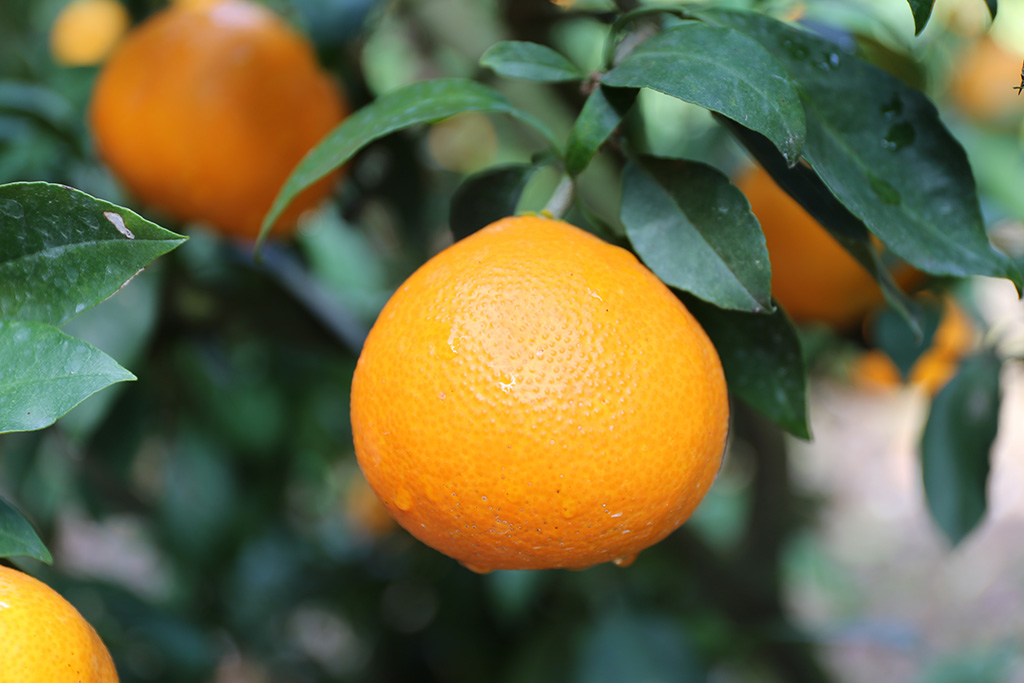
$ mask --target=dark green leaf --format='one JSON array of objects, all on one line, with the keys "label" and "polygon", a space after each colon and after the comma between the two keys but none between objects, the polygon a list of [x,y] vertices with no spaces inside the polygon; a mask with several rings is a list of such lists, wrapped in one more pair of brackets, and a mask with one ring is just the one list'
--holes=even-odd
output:
[{"label": "dark green leaf", "polygon": [[917,305],[897,285],[879,252],[872,245],[869,232],[863,223],[838,200],[813,170],[802,164],[789,168],[784,159],[765,137],[727,120],[725,124],[773,178],[778,185],[800,203],[871,275],[878,283],[888,304],[898,313],[915,336],[920,334]]},{"label": "dark green leaf", "polygon": [[467,79],[450,78],[415,83],[386,94],[357,111],[332,131],[309,152],[293,171],[280,190],[264,220],[261,230],[261,241],[275,221],[299,193],[346,162],[362,148],[374,141],[402,129],[418,124],[438,121],[463,112],[476,111],[503,113],[514,117],[528,124],[541,133],[553,147],[557,146],[554,135],[547,126],[530,114],[513,106],[504,96],[489,87]]},{"label": "dark green leaf", "polygon": [[0,321],[0,433],[35,430],[48,426],[92,394],[116,382],[134,380],[134,376],[106,355],[87,343],[68,336],[55,327],[37,322]]},{"label": "dark green leaf", "polygon": [[810,437],[807,415],[806,372],[799,339],[795,327],[780,307],[771,315],[727,311],[688,296],[683,298],[687,307],[699,321],[713,342],[721,358],[730,392],[794,435],[805,439]]},{"label": "dark green leaf", "polygon": [[807,114],[807,137],[803,155],[835,196],[898,256],[928,273],[955,276],[982,275],[1009,278],[1021,289],[1021,276],[1007,256],[992,247],[985,232],[972,173],[963,149],[942,123],[933,104],[922,93],[824,39],[757,13],[710,10],[699,13],[706,21],[738,29],[763,45],[785,68],[793,82],[798,84]]},{"label": "dark green leaf", "polygon": [[615,88],[597,87],[587,99],[580,114],[570,131],[566,147],[565,164],[567,172],[574,176],[583,171],[600,148],[618,126],[635,101],[637,90],[630,88]]},{"label": "dark green leaf", "polygon": [[989,10],[992,19],[995,20],[997,13],[997,8],[998,0],[985,0]]},{"label": "dark green leaf", "polygon": [[49,564],[53,561],[51,555],[28,520],[9,502],[0,495],[0,557],[27,556]]},{"label": "dark green leaf", "polygon": [[491,46],[480,58],[480,64],[503,76],[545,82],[560,82],[580,80],[584,77],[583,72],[562,55],[547,46],[525,41],[502,41]]},{"label": "dark green leaf", "polygon": [[915,24],[915,34],[920,34],[927,24],[933,9],[934,0],[908,0],[913,16]]},{"label": "dark green leaf", "polygon": [[1000,360],[989,350],[965,359],[958,374],[935,396],[921,442],[922,473],[927,501],[933,517],[950,540],[956,545],[983,519],[986,508],[986,491],[991,447],[996,437],[1001,398],[999,377],[1001,368]]},{"label": "dark green leaf", "polygon": [[451,202],[450,219],[450,226],[456,240],[461,239],[497,220],[514,214],[524,188],[537,167],[531,164],[515,164],[485,170],[467,177],[453,195]]},{"label": "dark green leaf", "polygon": [[883,309],[871,318],[869,337],[872,345],[884,351],[894,362],[904,378],[909,377],[910,372],[915,363],[930,346],[943,315],[944,309],[942,300],[937,299],[926,302],[918,307],[920,314],[917,318],[921,325],[921,335],[916,335],[909,329],[900,315],[890,308]]},{"label": "dark green leaf", "polygon": [[621,218],[631,242],[646,265],[666,283],[724,308],[757,312],[771,310],[770,265],[764,238],[744,196],[723,174],[711,167],[697,162],[645,159],[642,163],[630,162],[624,171]]},{"label": "dark green leaf", "polygon": [[653,37],[636,48],[617,66],[602,78],[602,83],[609,86],[638,88],[645,87],[710,109],[763,134],[773,142],[791,164],[796,163],[804,144],[805,130],[804,113],[797,90],[781,64],[757,42],[737,31],[696,22],[687,22]]},{"label": "dark green leaf", "polygon": [[36,321],[58,326],[108,297],[154,259],[183,243],[185,238],[165,230],[126,209],[95,198],[72,188],[45,183],[13,183],[0,186],[0,320]]}]

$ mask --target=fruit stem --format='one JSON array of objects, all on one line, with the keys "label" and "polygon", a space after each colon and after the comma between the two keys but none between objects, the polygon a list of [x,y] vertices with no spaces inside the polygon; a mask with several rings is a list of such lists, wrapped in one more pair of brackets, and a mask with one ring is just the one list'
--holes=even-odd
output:
[{"label": "fruit stem", "polygon": [[562,218],[571,206],[574,200],[575,194],[575,183],[569,175],[565,175],[553,192],[547,204],[543,209],[541,213],[557,219]]}]

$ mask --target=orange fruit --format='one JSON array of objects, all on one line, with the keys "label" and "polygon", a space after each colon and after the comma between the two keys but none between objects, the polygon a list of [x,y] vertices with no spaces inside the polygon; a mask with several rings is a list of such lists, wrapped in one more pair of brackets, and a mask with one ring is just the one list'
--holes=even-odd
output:
[{"label": "orange fruit", "polygon": [[719,470],[728,431],[729,410],[725,380],[718,355],[702,328],[674,294],[630,253],[566,223],[536,215],[501,219],[436,255],[412,275],[384,306],[366,341],[353,378],[351,416],[357,458],[367,480],[401,526],[422,541],[476,571],[503,569],[583,568],[609,560],[623,565],[683,524],[703,498]]},{"label": "orange fruit", "polygon": [[[792,197],[779,187],[766,171],[759,166],[750,168],[735,183],[747,198],[764,234],[771,264],[773,295],[796,323],[821,322],[841,331],[851,328],[870,311],[883,303],[884,297],[880,288],[868,271]],[[906,288],[918,284],[922,276],[919,271],[903,264],[893,273],[897,283]],[[873,239],[878,248],[880,243]]]},{"label": "orange fruit", "polygon": [[0,565],[0,683],[117,683],[118,677],[111,656],[93,628],[72,605],[47,585],[21,572]]},{"label": "orange fruit", "polygon": [[[255,238],[263,218],[284,181],[306,152],[343,119],[347,109],[337,86],[320,68],[308,42],[268,9],[243,0],[211,0],[204,2],[181,2],[158,12],[131,32],[104,66],[94,88],[89,120],[100,156],[137,198],[181,220],[203,222],[226,234],[243,238]],[[322,180],[298,197],[275,227],[277,236],[287,235],[302,212],[318,204],[329,192],[336,174]]]},{"label": "orange fruit", "polygon": [[957,59],[949,86],[949,94],[956,107],[969,119],[981,124],[997,126],[1012,126],[1019,122],[1024,111],[1024,100],[1013,87],[1021,84],[1022,52],[1008,49],[987,35],[971,43]]},{"label": "orange fruit", "polygon": [[98,64],[107,56],[130,26],[130,17],[124,6],[116,0],[73,0],[60,11],[51,27],[50,36],[50,50],[55,62],[67,66],[86,66]]}]

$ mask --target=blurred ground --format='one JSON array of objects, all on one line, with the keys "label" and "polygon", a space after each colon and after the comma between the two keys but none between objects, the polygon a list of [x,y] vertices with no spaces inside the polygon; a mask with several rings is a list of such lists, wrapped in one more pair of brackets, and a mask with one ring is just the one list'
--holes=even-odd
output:
[{"label": "blurred ground", "polygon": [[[1024,492],[1024,372],[1019,364],[1007,364],[1003,377],[1003,403],[989,486],[989,511],[981,526],[954,549],[929,517],[922,487],[916,447],[925,418],[926,401],[916,388],[881,393],[866,393],[827,381],[813,384],[811,399],[814,443],[792,442],[793,466],[797,487],[823,503],[815,534],[797,541],[790,557],[788,592],[789,606],[808,632],[821,635],[831,670],[842,673],[843,683],[890,681],[1024,682]],[[1019,338],[1024,330],[1024,309],[1010,284],[985,281],[975,284],[979,310],[989,321],[1008,325]]]}]

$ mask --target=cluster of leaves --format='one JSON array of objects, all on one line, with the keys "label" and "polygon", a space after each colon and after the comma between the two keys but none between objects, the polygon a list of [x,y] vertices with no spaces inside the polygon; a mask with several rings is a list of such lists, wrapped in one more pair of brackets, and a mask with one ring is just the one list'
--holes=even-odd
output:
[{"label": "cluster of leaves", "polygon": [[[93,345],[64,333],[60,328],[77,315],[110,297],[150,262],[184,242],[185,238],[159,227],[127,209],[67,187],[43,183],[14,183],[0,186],[0,349],[0,433],[44,429],[90,396],[114,383],[135,380],[135,376]],[[51,562],[50,555],[32,529],[11,504],[0,498],[0,556],[25,555]]]},{"label": "cluster of leaves", "polygon": [[[549,83],[577,83],[590,93],[563,144],[547,126],[488,86],[472,80],[444,79],[416,83],[380,97],[339,126],[306,157],[286,183],[264,222],[269,226],[296,195],[377,139],[401,129],[473,110],[510,115],[533,129],[548,146],[535,163],[494,167],[468,177],[453,197],[450,222],[457,237],[465,235],[514,210],[529,177],[544,165],[558,165],[570,186],[613,136],[623,167],[619,215],[597,216],[580,202],[577,208],[595,230],[623,238],[662,280],[678,290],[716,343],[733,393],[795,435],[809,438],[804,360],[798,332],[771,295],[769,261],[764,239],[743,195],[718,168],[698,161],[639,154],[620,130],[643,87],[704,107],[876,278],[889,304],[921,342],[921,314],[916,304],[897,286],[870,239],[873,234],[893,253],[924,272],[940,277],[990,276],[1010,279],[1020,292],[1022,277],[1011,259],[989,243],[968,158],[925,95],[831,41],[759,13],[712,9],[641,8],[621,15],[610,29],[604,71],[588,76],[555,50],[537,43],[506,40],[484,53],[480,64],[503,76]],[[937,399],[922,444],[928,500],[940,525],[954,541],[961,539],[983,516],[989,450],[994,440],[999,407],[998,358],[990,348],[971,360]],[[910,2],[919,32],[931,13],[931,2]],[[654,20],[658,32],[632,47],[629,32],[647,29]],[[985,407],[978,415],[962,409],[967,400]]]}]

